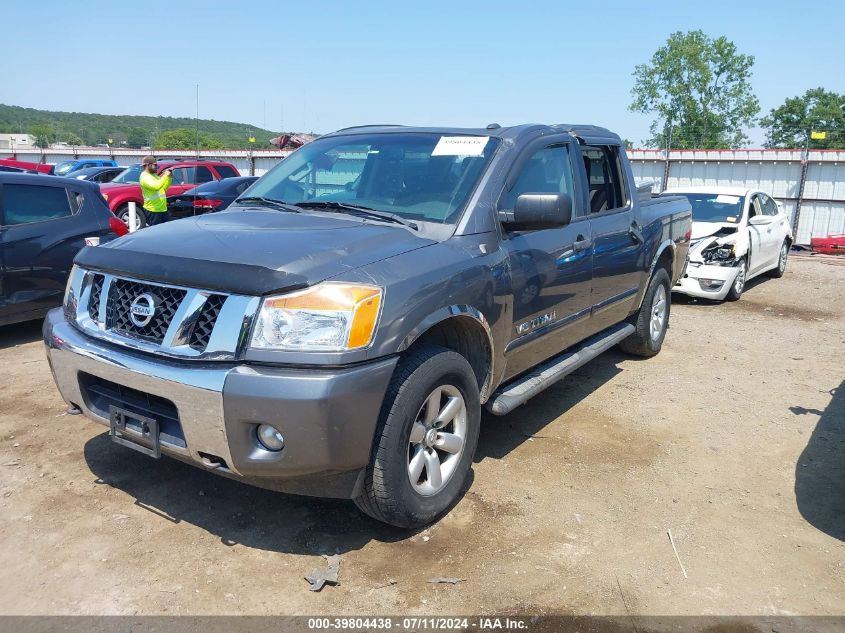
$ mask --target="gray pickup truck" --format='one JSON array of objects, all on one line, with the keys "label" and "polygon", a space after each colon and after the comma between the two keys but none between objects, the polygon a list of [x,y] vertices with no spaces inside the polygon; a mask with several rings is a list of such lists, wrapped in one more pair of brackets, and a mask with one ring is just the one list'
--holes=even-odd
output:
[{"label": "gray pickup truck", "polygon": [[620,138],[603,127],[531,124],[506,128],[493,124],[481,130],[392,126],[351,127],[322,137],[298,150],[255,183],[228,210],[152,228],[79,252],[62,307],[50,313],[43,328],[52,373],[65,402],[109,428],[112,440],[155,457],[165,454],[227,477],[280,491],[352,499],[367,514],[397,527],[421,526],[439,518],[461,497],[478,439],[483,406],[496,415],[507,413],[614,344],[641,357],[658,353],[665,338],[670,311],[670,289],[685,269],[692,213],[687,199],[638,193]]}]

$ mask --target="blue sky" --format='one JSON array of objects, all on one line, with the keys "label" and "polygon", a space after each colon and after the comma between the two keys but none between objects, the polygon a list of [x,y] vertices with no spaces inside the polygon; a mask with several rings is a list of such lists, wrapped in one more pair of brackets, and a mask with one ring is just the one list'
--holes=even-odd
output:
[{"label": "blue sky", "polygon": [[[765,114],[785,99],[817,86],[845,93],[841,41],[845,4],[834,2],[599,2],[471,2],[428,0],[421,2],[304,2],[214,1],[70,2],[6,0],[3,4],[0,67],[0,103],[47,109],[120,114],[194,116],[196,83],[200,86],[200,117],[263,124],[272,129],[325,132],[346,126],[376,122],[428,125],[482,126],[488,123],[569,122],[604,124],[638,144],[648,136],[649,117],[628,112],[634,65],[646,62],[672,31],[702,29],[711,36],[726,35],[742,52],[756,56],[752,84]],[[752,144],[759,146],[764,137],[759,130],[751,130]]]}]

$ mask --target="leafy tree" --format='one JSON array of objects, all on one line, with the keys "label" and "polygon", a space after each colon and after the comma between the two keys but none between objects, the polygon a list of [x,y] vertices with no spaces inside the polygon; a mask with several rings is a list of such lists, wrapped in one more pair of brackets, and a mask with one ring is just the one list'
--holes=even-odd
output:
[{"label": "leafy tree", "polygon": [[148,132],[141,128],[137,127],[132,127],[128,129],[127,138],[127,145],[134,148],[138,148],[149,145],[150,137]]},{"label": "leafy tree", "polygon": [[754,60],[753,56],[740,54],[734,44],[723,36],[712,39],[700,30],[672,33],[665,44],[655,52],[649,63],[637,65],[634,72],[635,84],[632,91],[633,99],[629,109],[634,112],[657,115],[650,128],[651,137],[646,143],[653,147],[667,146],[671,132],[671,148],[712,148],[735,147],[749,141],[743,129],[753,124],[754,118],[759,111],[759,103],[751,88],[749,81]]},{"label": "leafy tree", "polygon": [[47,149],[52,141],[54,137],[52,129],[47,123],[35,123],[29,127],[29,134],[35,138],[34,142],[35,146],[41,149]]},{"label": "leafy tree", "polygon": [[[787,98],[782,105],[771,110],[768,116],[761,119],[761,126],[767,130],[766,147],[802,147],[808,144],[810,148],[824,149],[829,148],[845,148],[845,95],[827,91],[820,87],[805,92],[802,96]],[[824,131],[826,139],[815,139],[809,138],[811,131]]]},{"label": "leafy tree", "polygon": [[[154,140],[154,149],[179,149],[186,150],[195,149],[197,138],[195,129],[181,128],[162,131]],[[224,147],[223,143],[218,139],[213,138],[201,132],[199,138],[199,143],[200,149],[220,149]]]},{"label": "leafy tree", "polygon": [[58,135],[58,140],[67,144],[76,146],[77,145],[84,145],[83,139],[76,134],[69,132],[65,132]]}]

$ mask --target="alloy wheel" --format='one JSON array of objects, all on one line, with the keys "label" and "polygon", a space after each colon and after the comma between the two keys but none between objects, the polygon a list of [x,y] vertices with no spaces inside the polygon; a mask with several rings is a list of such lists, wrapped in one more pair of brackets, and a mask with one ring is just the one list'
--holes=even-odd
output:
[{"label": "alloy wheel", "polygon": [[464,450],[467,427],[467,415],[466,404],[460,390],[456,387],[448,384],[436,387],[423,403],[418,412],[410,432],[408,454],[408,475],[412,486],[416,492],[424,496],[431,496],[443,489],[457,468]]},{"label": "alloy wheel", "polygon": [[656,288],[652,303],[650,325],[650,334],[653,341],[658,341],[663,331],[665,325],[667,313],[667,296],[665,288],[662,284]]}]

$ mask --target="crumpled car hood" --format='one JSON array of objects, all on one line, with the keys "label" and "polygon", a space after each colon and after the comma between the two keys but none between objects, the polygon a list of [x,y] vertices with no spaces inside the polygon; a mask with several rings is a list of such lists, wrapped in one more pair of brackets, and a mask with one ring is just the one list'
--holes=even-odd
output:
[{"label": "crumpled car hood", "polygon": [[735,244],[737,256],[743,256],[748,251],[748,232],[740,229],[739,225],[732,223],[704,222],[693,222],[689,255],[690,261],[704,262],[702,254],[704,250],[716,244],[720,245],[728,245]]},{"label": "crumpled car hood", "polygon": [[702,222],[692,222],[692,230],[691,239],[694,240],[716,234],[725,235],[732,233],[736,233],[738,229],[738,225],[734,223]]}]

